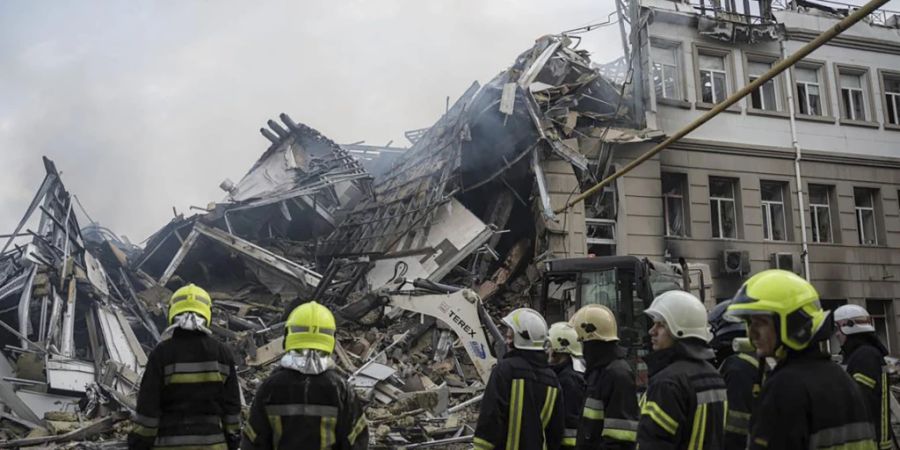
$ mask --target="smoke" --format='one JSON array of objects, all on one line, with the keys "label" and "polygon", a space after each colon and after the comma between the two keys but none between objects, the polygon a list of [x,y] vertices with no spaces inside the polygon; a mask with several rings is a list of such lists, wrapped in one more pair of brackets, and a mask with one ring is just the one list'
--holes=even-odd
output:
[{"label": "smoke", "polygon": [[[508,65],[539,36],[605,19],[612,6],[586,0],[558,3],[533,0],[431,2],[391,0],[372,2],[357,1],[339,2],[315,1],[293,2],[124,2],[98,1],[53,3],[14,1],[0,3],[0,139],[0,233],[12,231],[43,177],[42,154],[56,161],[68,190],[77,195],[93,219],[138,243],[170,220],[174,205],[180,213],[223,197],[217,186],[225,177],[238,181],[269,144],[256,130],[283,111],[341,143],[365,140],[371,144],[404,145],[403,131],[431,125],[443,112],[446,95],[454,100],[476,79],[484,83]],[[586,34],[582,46],[595,52],[594,61],[614,60],[621,53],[617,26]]]}]

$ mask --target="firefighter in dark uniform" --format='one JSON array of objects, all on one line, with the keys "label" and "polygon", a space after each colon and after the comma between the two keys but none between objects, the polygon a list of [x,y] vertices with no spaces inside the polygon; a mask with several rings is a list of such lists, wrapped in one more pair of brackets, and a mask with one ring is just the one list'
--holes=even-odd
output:
[{"label": "firefighter in dark uniform", "polygon": [[751,421],[748,449],[793,450],[798,449],[875,450],[875,432],[870,422],[862,396],[851,377],[820,350],[819,345],[831,335],[831,318],[821,307],[818,294],[810,283],[790,271],[767,270],[750,277],[735,296],[733,304],[728,307],[728,314],[747,320],[749,334],[759,358],[773,357],[777,362],[775,369],[766,378]]},{"label": "firefighter in dark uniform", "polygon": [[198,448],[214,450],[236,450],[240,442],[240,391],[233,356],[227,347],[210,336],[211,300],[207,292],[192,283],[176,291],[171,298],[168,313],[169,328],[163,333],[163,339],[149,355],[138,396],[133,428],[128,437],[128,448],[136,450]]},{"label": "firefighter in dark uniform", "polygon": [[605,306],[593,304],[581,308],[570,320],[582,343],[582,348],[586,361],[586,395],[577,437],[577,449],[635,449],[638,426],[639,412],[634,374],[626,361],[622,358],[623,353],[618,344],[617,324],[613,313]]},{"label": "firefighter in dark uniform", "polygon": [[638,448],[646,450],[677,449],[717,450],[723,447],[727,394],[723,378],[710,362],[715,356],[708,344],[711,338],[708,328],[706,309],[700,300],[688,292],[680,291],[669,291],[659,295],[645,312],[654,322],[650,332],[653,352],[646,358],[649,377],[648,389],[641,403],[641,415],[637,438]]},{"label": "firefighter in dark uniform", "polygon": [[549,364],[556,374],[560,384],[565,407],[565,427],[563,435],[562,447],[566,449],[574,448],[585,395],[584,364],[582,357],[582,347],[575,329],[567,322],[556,322],[549,328]]},{"label": "firefighter in dark uniform", "polygon": [[344,378],[335,370],[331,355],[334,349],[336,325],[334,317],[328,308],[313,301],[299,306],[292,311],[285,323],[284,354],[277,369],[258,387],[243,434],[241,450],[314,449],[332,449],[336,450],[365,449],[368,444],[368,428],[360,400]]},{"label": "firefighter in dark uniform", "polygon": [[759,361],[754,354],[733,350],[733,339],[746,337],[746,325],[740,321],[728,320],[725,315],[727,307],[733,302],[729,300],[716,305],[709,313],[709,323],[714,337],[710,343],[716,354],[716,364],[726,384],[728,404],[725,428],[725,450],[746,450],[754,396],[759,393],[760,383]]},{"label": "firefighter in dark uniform", "polygon": [[507,327],[507,344],[512,347],[494,368],[484,392],[473,440],[475,448],[480,450],[499,449],[541,450],[546,449],[552,450],[559,449],[562,442],[564,426],[564,403],[556,375],[548,365],[545,350],[548,332],[546,322],[540,314],[530,308],[521,308],[513,311],[501,320]]},{"label": "firefighter in dark uniform", "polygon": [[844,364],[848,373],[861,389],[869,414],[869,420],[874,428],[878,450],[890,450],[892,446],[892,432],[890,426],[890,389],[884,357],[888,355],[888,351],[876,335],[871,316],[861,305],[849,304],[837,308],[834,313],[834,319],[836,326],[836,334],[841,343]]}]

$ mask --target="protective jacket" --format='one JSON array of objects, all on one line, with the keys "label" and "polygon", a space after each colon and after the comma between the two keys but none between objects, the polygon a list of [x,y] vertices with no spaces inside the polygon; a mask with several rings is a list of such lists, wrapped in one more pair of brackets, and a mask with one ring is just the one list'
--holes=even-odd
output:
[{"label": "protective jacket", "polygon": [[759,384],[759,362],[757,358],[746,353],[735,353],[724,359],[718,370],[723,377],[726,385],[728,401],[725,428],[725,450],[744,450],[747,446],[751,414],[753,410],[754,392],[758,394]]},{"label": "protective jacket", "polygon": [[326,370],[322,373],[315,375],[304,374],[290,369],[278,368],[259,387],[250,410],[249,421],[245,424],[241,450],[314,449],[366,449],[368,444],[368,429],[360,401],[345,379],[333,369]]},{"label": "protective jacket", "polygon": [[476,449],[512,449],[526,450],[559,449],[562,441],[564,425],[564,400],[559,394],[560,386],[554,371],[548,367],[545,353],[540,351],[527,351],[515,349],[508,352],[495,366],[485,389],[475,433],[474,442]]},{"label": "protective jacket", "polygon": [[637,436],[638,448],[658,450],[668,449],[717,450],[723,448],[727,392],[723,378],[709,362],[714,356],[713,351],[698,339],[688,338],[677,341],[673,347],[652,353],[646,359],[650,378],[647,391],[641,402],[641,416]]},{"label": "protective jacket", "polygon": [[861,394],[850,376],[846,373],[825,354],[813,346],[799,352],[790,350],[765,380],[758,403],[751,420],[750,449],[786,450],[805,449],[858,450],[875,450],[874,432]]},{"label": "protective jacket", "polygon": [[562,390],[563,403],[565,407],[565,417],[564,422],[565,426],[562,444],[563,448],[575,448],[579,420],[580,422],[585,395],[585,380],[583,374],[575,370],[572,359],[567,359],[562,363],[552,366],[553,370],[556,374]]},{"label": "protective jacket", "polygon": [[585,343],[584,352],[587,364],[586,375],[586,397],[578,431],[577,443],[579,449],[619,449],[628,450],[635,449],[639,415],[634,373],[622,357],[622,352],[615,342],[590,341]]},{"label": "protective jacket", "polygon": [[863,333],[849,336],[842,349],[847,372],[859,386],[863,395],[870,421],[874,428],[876,440],[879,449],[889,450],[892,444],[890,422],[890,405],[889,400],[890,386],[885,368],[884,358],[888,353],[884,346],[873,333]]},{"label": "protective jacket", "polygon": [[128,448],[137,450],[150,449],[202,448],[213,450],[237,450],[240,438],[240,394],[234,359],[226,346],[201,331],[191,331],[176,329],[171,338],[160,342],[149,356],[139,391],[133,429],[128,438]]}]

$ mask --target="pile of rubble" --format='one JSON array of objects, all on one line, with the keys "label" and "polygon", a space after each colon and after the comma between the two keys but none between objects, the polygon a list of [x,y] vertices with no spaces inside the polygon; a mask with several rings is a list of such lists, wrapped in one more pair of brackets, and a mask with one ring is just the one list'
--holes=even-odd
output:
[{"label": "pile of rubble", "polygon": [[[66,190],[53,163],[45,158],[47,175],[18,227],[7,238],[0,251],[0,401],[0,448],[76,441],[83,449],[120,447],[127,424],[118,424],[132,411],[143,365],[165,326],[165,304],[173,290],[189,281],[205,287],[214,299],[214,335],[230,344],[242,364],[239,371],[246,403],[280,356],[283,321],[291,308],[311,298],[331,306],[340,321],[335,362],[367,401],[372,447],[446,447],[471,440],[480,395],[492,364],[505,348],[493,319],[512,307],[530,303],[541,275],[542,260],[587,255],[587,238],[604,234],[604,224],[615,220],[615,192],[603,192],[563,214],[553,212],[610,170],[613,145],[650,139],[628,107],[626,89],[604,78],[585,53],[564,36],[544,36],[487,85],[473,84],[431,128],[408,134],[413,146],[402,153],[391,150],[392,167],[373,177],[351,151],[283,114],[260,131],[272,144],[239,182],[224,181],[225,199],[192,216],[178,215],[139,248],[95,223],[80,228],[75,212],[76,200]],[[380,155],[367,149],[367,167]]]}]

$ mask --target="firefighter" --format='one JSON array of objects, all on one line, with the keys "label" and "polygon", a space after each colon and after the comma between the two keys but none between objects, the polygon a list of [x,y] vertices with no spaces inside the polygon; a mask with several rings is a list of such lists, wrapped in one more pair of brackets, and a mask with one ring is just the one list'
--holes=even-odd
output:
[{"label": "firefighter", "polygon": [[258,387],[243,434],[241,450],[314,449],[366,449],[368,444],[368,428],[360,400],[344,378],[335,369],[331,355],[334,349],[336,325],[334,317],[329,309],[313,300],[295,308],[286,321],[283,347],[286,351],[279,362],[279,367]]},{"label": "firefighter", "polygon": [[562,391],[565,408],[565,426],[562,444],[563,448],[574,448],[585,395],[584,364],[582,357],[582,347],[575,329],[567,322],[556,322],[549,328],[549,363],[558,378]]},{"label": "firefighter", "polygon": [[641,416],[637,436],[638,446],[642,449],[721,449],[723,444],[727,394],[723,378],[709,361],[714,358],[714,353],[708,344],[711,338],[708,327],[706,310],[701,301],[691,294],[683,291],[668,291],[655,298],[650,307],[644,312],[654,321],[650,333],[653,352],[646,357],[649,377],[648,389],[641,401]]},{"label": "firefighter", "polygon": [[473,441],[476,449],[559,449],[562,441],[564,425],[564,413],[563,398],[559,395],[560,386],[555,374],[548,366],[545,350],[548,331],[544,318],[534,310],[527,308],[520,308],[513,311],[501,320],[507,326],[506,341],[510,349],[494,368],[484,392]]},{"label": "firefighter", "polygon": [[636,433],[638,428],[639,410],[634,375],[629,365],[623,358],[623,351],[618,345],[617,323],[613,314],[606,306],[593,304],[582,307],[570,320],[581,341],[586,362],[586,399],[584,403],[577,438],[577,448],[582,449],[635,449]]},{"label": "firefighter", "polygon": [[888,355],[888,351],[876,335],[871,316],[864,308],[858,305],[848,304],[834,310],[834,319],[836,326],[836,334],[840,342],[843,359],[847,371],[860,387],[869,415],[869,420],[874,428],[878,449],[891,450],[890,406],[889,399],[890,387],[886,370],[884,357]]},{"label": "firefighter", "polygon": [[168,319],[170,326],[163,334],[164,338],[149,355],[138,396],[133,428],[128,437],[129,449],[155,449],[202,448],[214,450],[236,450],[240,442],[240,392],[233,356],[227,347],[210,336],[211,300],[208,292],[193,284],[189,284],[175,291],[169,302]]},{"label": "firefighter", "polygon": [[725,313],[732,300],[718,303],[709,313],[709,323],[714,337],[710,343],[716,354],[716,365],[726,384],[728,405],[725,428],[725,450],[746,450],[754,395],[759,392],[760,386],[759,360],[753,354],[733,349],[733,339],[746,337],[746,325],[727,318]]},{"label": "firefighter", "polygon": [[772,269],[758,273],[745,282],[728,308],[728,313],[748,322],[749,334],[759,358],[775,358],[776,366],[766,378],[751,421],[748,449],[790,450],[799,449],[834,449],[875,450],[874,430],[869,421],[862,396],[850,376],[830,360],[830,356],[819,349],[819,345],[831,335],[831,318],[821,307],[818,294],[812,285],[792,272]]}]

